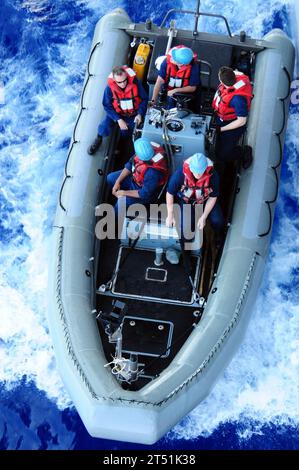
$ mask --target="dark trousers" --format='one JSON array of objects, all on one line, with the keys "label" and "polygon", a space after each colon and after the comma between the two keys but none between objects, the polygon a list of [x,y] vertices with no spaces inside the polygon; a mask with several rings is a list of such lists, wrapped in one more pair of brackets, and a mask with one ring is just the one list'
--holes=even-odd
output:
[{"label": "dark trousers", "polygon": [[244,134],[246,128],[247,127],[243,126],[236,129],[231,130],[222,132],[220,132],[216,146],[216,160],[226,163],[241,158],[241,153],[234,150],[241,136]]},{"label": "dark trousers", "polygon": [[[107,115],[99,125],[98,130],[98,135],[105,137],[110,135],[114,126],[115,122]],[[121,135],[123,136],[127,136],[132,134],[135,125],[134,120],[135,116],[133,117],[119,117],[122,119],[127,123],[128,127],[128,131],[121,131]]]},{"label": "dark trousers", "polygon": [[[183,207],[187,205],[181,198],[177,198],[176,202],[180,205],[180,222],[181,236],[181,240],[187,241],[186,236],[190,230],[194,232],[196,228],[195,211],[195,205],[188,204],[189,211],[184,213]],[[217,235],[221,235],[224,227],[224,219],[220,205],[217,200],[213,208],[208,217],[209,220],[216,234]]]},{"label": "dark trousers", "polygon": [[[122,205],[121,209],[123,210],[134,204],[147,204],[151,201],[147,201],[141,198],[137,198],[125,196],[118,199],[115,205],[115,210],[116,216],[118,213],[121,205]],[[139,190],[140,188],[133,180],[131,175],[128,175],[121,183],[121,190]],[[122,170],[120,170],[107,174],[107,184],[112,188],[120,174],[121,174]]]}]

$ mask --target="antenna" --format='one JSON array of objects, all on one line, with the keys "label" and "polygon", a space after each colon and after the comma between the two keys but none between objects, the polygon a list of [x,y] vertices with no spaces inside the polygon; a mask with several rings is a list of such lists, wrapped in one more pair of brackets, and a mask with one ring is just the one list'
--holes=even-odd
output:
[{"label": "antenna", "polygon": [[198,33],[198,23],[200,15],[199,12],[200,12],[200,8],[201,0],[198,0],[197,3],[195,15],[195,24],[193,34],[195,37]]}]

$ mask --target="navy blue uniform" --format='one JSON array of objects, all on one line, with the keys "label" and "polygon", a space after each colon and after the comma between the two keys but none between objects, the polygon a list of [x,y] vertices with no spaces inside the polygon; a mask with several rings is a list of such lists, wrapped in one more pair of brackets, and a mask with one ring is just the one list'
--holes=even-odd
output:
[{"label": "navy blue uniform", "polygon": [[[200,68],[198,63],[194,63],[192,66],[189,81],[189,86],[199,86],[200,84]],[[166,79],[167,63],[167,59],[165,59],[161,64],[159,72],[158,70],[158,75],[164,80]],[[168,97],[167,100],[168,107],[169,109],[176,106],[176,102],[172,97]],[[167,83],[166,82],[163,86],[165,90],[167,87]]]},{"label": "navy blue uniform", "polygon": [[[189,81],[189,85],[192,86],[199,86],[200,84],[200,73],[199,64],[195,62],[192,66]],[[166,78],[167,64],[167,60],[165,59],[162,63],[158,72],[158,75],[165,80]]]},{"label": "navy blue uniform", "polygon": [[[189,232],[188,227],[190,223],[191,232],[195,232],[195,209],[194,204],[188,204],[191,206],[191,210],[190,219],[185,220],[183,208],[187,203],[183,200],[180,191],[184,182],[183,166],[180,166],[173,174],[170,178],[168,183],[167,192],[175,197],[175,201],[180,205],[181,211],[181,218],[180,222],[181,232],[181,238],[184,242],[185,239],[183,235]],[[224,224],[224,219],[220,205],[217,200],[213,208],[208,217],[216,233],[220,233],[222,231]],[[212,190],[209,197],[218,197],[219,193],[219,178],[218,173],[214,171],[211,177],[210,182],[210,186]]]},{"label": "navy blue uniform", "polygon": [[[236,154],[233,151],[243,133],[245,132],[246,126],[242,126],[232,130],[221,132],[218,140],[216,154],[218,159],[224,162],[228,162],[233,160],[236,158]],[[248,107],[246,99],[242,96],[235,95],[229,105],[234,108],[237,116],[240,117],[248,117]],[[216,123],[221,127],[223,127],[234,121],[223,121],[217,116]]]},{"label": "navy blue uniform", "polygon": [[[167,192],[174,196],[181,197],[180,190],[184,183],[184,181],[183,166],[181,165],[172,175],[168,183]],[[210,197],[218,197],[219,195],[219,178],[218,173],[214,171],[211,177],[210,182],[211,189],[214,190],[210,193]]]},{"label": "navy blue uniform", "polygon": [[[104,91],[102,103],[107,115],[104,119],[100,124],[98,128],[98,135],[101,135],[103,137],[110,135],[114,124],[116,122],[120,119],[122,119],[127,123],[129,130],[133,131],[134,127],[134,119],[137,114],[140,114],[143,118],[147,109],[148,97],[140,81],[136,78],[137,85],[138,87],[139,95],[142,100],[140,104],[137,112],[134,116],[130,117],[123,117],[118,114],[114,108],[112,104],[112,99],[113,97],[112,92],[109,86],[106,87]],[[123,135],[127,133],[127,131],[122,131]]]},{"label": "navy blue uniform", "polygon": [[[133,204],[146,204],[154,202],[159,194],[161,189],[160,182],[164,178],[163,173],[156,169],[150,168],[145,172],[143,186],[141,187],[134,181],[131,174],[126,177],[121,183],[121,190],[138,190],[139,198],[128,196],[121,199],[125,199],[126,208]],[[112,188],[120,174],[121,174],[122,170],[118,170],[120,171],[113,172],[107,175],[107,181],[108,185]],[[130,161],[126,163],[125,167],[130,171],[132,170],[132,162]],[[119,201],[121,200],[119,198],[115,206],[115,211],[117,214],[119,207]]]}]

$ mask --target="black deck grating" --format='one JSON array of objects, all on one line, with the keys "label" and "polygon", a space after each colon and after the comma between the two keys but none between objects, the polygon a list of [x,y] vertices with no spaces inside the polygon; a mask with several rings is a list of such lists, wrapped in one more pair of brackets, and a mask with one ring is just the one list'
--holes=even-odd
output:
[{"label": "black deck grating", "polygon": [[[184,302],[192,302],[192,288],[181,259],[179,265],[170,264],[163,255],[164,264],[158,268],[154,264],[155,252],[148,250],[135,249],[128,257],[124,264],[121,268],[115,280],[113,288],[113,293],[118,294],[140,296],[153,299],[159,299]],[[192,280],[196,280],[199,262],[199,258],[194,256],[190,256],[191,266]],[[118,261],[121,264],[123,258],[129,249],[121,246]]]}]

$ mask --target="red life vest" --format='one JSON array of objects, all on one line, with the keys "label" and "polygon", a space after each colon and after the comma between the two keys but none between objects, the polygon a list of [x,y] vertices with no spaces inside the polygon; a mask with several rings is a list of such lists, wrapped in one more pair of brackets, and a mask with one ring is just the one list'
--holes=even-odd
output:
[{"label": "red life vest", "polygon": [[189,81],[192,67],[193,63],[197,61],[197,54],[193,52],[193,58],[190,64],[186,65],[182,65],[180,68],[175,64],[171,61],[172,57],[171,52],[175,49],[186,48],[182,45],[179,45],[169,50],[169,51],[166,57],[167,64],[165,81],[167,84],[167,90],[171,90],[175,88],[181,88],[189,85]]},{"label": "red life vest", "polygon": [[214,97],[212,105],[216,112],[219,118],[224,121],[233,120],[237,118],[234,107],[230,107],[230,102],[234,96],[242,96],[246,98],[249,111],[253,95],[252,94],[252,86],[250,82],[249,77],[244,74],[240,72],[235,72],[237,82],[231,87],[226,87],[221,83],[218,88]]},{"label": "red life vest", "polygon": [[125,88],[121,89],[116,83],[113,78],[113,74],[111,73],[108,78],[108,86],[110,87],[113,97],[112,104],[116,112],[122,116],[131,116],[136,115],[140,104],[142,100],[139,95],[138,87],[135,78],[136,78],[136,74],[133,69],[123,66],[127,76],[127,84]]},{"label": "red life vest", "polygon": [[163,186],[166,182],[168,178],[169,173],[166,159],[164,149],[158,144],[151,142],[154,149],[155,154],[151,160],[147,161],[140,160],[136,154],[133,158],[132,169],[132,177],[134,181],[141,187],[143,186],[144,179],[146,171],[151,168],[160,171],[163,175],[159,183],[159,186]]},{"label": "red life vest", "polygon": [[201,204],[208,199],[213,190],[210,186],[210,180],[213,173],[213,166],[211,165],[206,168],[205,172],[201,175],[199,179],[196,179],[194,175],[190,169],[190,161],[191,157],[183,162],[183,167],[184,179],[184,183],[180,191],[183,197],[183,200],[187,203],[191,203],[194,201],[199,204]]}]

